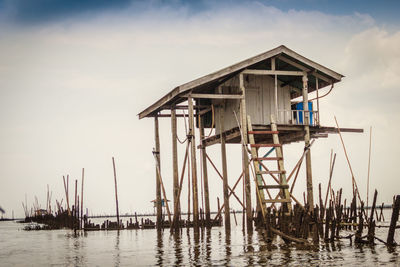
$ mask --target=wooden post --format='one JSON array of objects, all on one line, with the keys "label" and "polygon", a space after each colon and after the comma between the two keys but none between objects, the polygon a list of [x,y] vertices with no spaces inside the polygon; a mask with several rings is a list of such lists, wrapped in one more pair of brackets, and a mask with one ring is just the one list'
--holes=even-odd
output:
[{"label": "wooden post", "polygon": [[205,211],[206,227],[210,227],[211,226],[210,221],[211,223],[210,214],[210,209],[209,194],[208,177],[207,162],[206,153],[206,149],[205,145],[203,141],[204,137],[204,117],[201,117],[200,122],[199,120],[200,128],[200,135],[201,151],[202,163],[204,184],[203,186],[204,190],[205,206]]},{"label": "wooden post", "polygon": [[84,168],[82,168],[82,174],[81,189],[81,228],[84,228],[83,211],[83,197],[84,181]]},{"label": "wooden post", "polygon": [[[305,147],[308,147],[310,144],[310,131],[309,127],[310,121],[310,113],[308,107],[308,79],[307,74],[303,74],[303,105],[304,123],[305,137],[304,135]],[[310,149],[306,155],[306,165],[307,187],[307,201],[310,212],[312,212],[314,206],[313,193],[312,175],[311,162],[311,151]]]},{"label": "wooden post", "polygon": [[[173,190],[174,216],[175,218],[179,218],[180,209],[179,208],[180,203],[178,195],[179,193],[179,184],[178,163],[177,141],[177,128],[176,111],[175,106],[171,108],[171,122],[172,144],[172,149],[173,171]],[[177,222],[176,227],[180,226]],[[175,215],[176,211],[178,213]]]},{"label": "wooden post", "polygon": [[77,200],[78,202],[77,197],[77,182],[79,181],[75,180],[75,200],[74,204],[75,202],[74,207],[74,229],[76,230],[75,220],[77,219]]},{"label": "wooden post", "polygon": [[189,118],[189,134],[191,138],[191,156],[192,178],[192,186],[193,208],[193,218],[194,230],[197,231],[199,230],[199,217],[198,194],[197,179],[196,150],[195,139],[194,120],[194,116],[193,101],[192,97],[188,96]]},{"label": "wooden post", "polygon": [[118,200],[117,185],[116,170],[114,157],[112,157],[113,169],[114,177],[115,187],[115,191],[116,207],[117,223],[118,230],[120,228],[119,213]]},{"label": "wooden post", "polygon": [[[228,231],[230,230],[230,207],[229,202],[228,179],[227,169],[226,154],[226,138],[224,134],[224,103],[221,103],[221,105],[218,109],[219,122],[218,123],[220,137],[221,149],[222,170],[223,178],[223,184],[224,208],[225,230]],[[221,93],[221,87],[219,87],[217,92]]]},{"label": "wooden post", "polygon": [[159,131],[159,127],[158,118],[156,115],[154,119],[155,125],[155,150],[152,152],[155,154],[157,163],[156,164],[156,207],[157,219],[156,221],[157,229],[161,229],[162,213],[161,191],[161,186],[160,181],[158,177],[158,166],[160,166],[160,146]]},{"label": "wooden post", "polygon": [[247,149],[248,140],[247,121],[247,117],[245,97],[246,94],[244,84],[243,78],[243,74],[239,74],[239,82],[241,91],[243,97],[240,103],[241,130],[242,134],[242,167],[244,175],[245,192],[246,214],[247,230],[252,232],[253,226],[251,198],[251,188],[249,171],[249,167],[248,163],[249,161]]},{"label": "wooden post", "polygon": [[317,121],[316,125],[320,126],[320,114],[319,99],[319,81],[317,76],[316,79],[316,92],[317,108],[317,114],[316,119],[317,117]]},{"label": "wooden post", "polygon": [[396,226],[397,221],[399,216],[400,204],[400,195],[397,195],[395,200],[394,202],[392,214],[391,221],[388,234],[387,243],[387,244],[392,246],[392,245],[396,244],[394,242],[394,237]]},{"label": "wooden post", "polygon": [[[370,166],[371,152],[372,130],[372,125],[370,128],[370,135],[369,146],[369,150],[368,167],[367,184],[367,207],[369,207],[369,189],[370,173]],[[368,209],[367,211],[367,217],[368,215]],[[371,216],[373,216],[372,213]]]}]

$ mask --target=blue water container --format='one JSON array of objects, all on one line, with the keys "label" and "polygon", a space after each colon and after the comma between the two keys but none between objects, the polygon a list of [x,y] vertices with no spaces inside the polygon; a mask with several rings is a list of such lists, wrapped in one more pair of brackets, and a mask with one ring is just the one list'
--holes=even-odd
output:
[{"label": "blue water container", "polygon": [[[299,118],[297,118],[298,122],[298,124],[304,124],[303,121],[303,112],[298,112],[299,116]],[[303,102],[300,102],[296,104],[296,110],[304,110],[303,106]],[[313,112],[310,112],[310,125],[313,125]],[[312,101],[309,101],[308,104],[308,110],[312,111]]]}]

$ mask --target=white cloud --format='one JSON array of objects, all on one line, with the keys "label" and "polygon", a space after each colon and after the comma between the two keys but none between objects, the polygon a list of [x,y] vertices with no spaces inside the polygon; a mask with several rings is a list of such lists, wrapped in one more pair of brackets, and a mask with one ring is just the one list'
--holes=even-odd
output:
[{"label": "white cloud", "polygon": [[[20,211],[19,204],[26,192],[31,197],[36,194],[44,201],[46,183],[56,190],[53,197],[62,198],[61,175],[70,172],[74,178],[80,177],[80,168],[85,167],[87,171],[85,199],[93,212],[114,212],[111,156],[116,155],[120,190],[120,205],[122,212],[129,211],[129,207],[139,211],[152,211],[149,201],[154,197],[154,170],[151,152],[153,145],[153,122],[149,120],[138,121],[136,114],[178,85],[282,44],[347,76],[330,95],[321,101],[323,124],[333,126],[333,114],[337,115],[341,127],[368,127],[374,125],[375,142],[372,169],[372,187],[378,187],[382,201],[388,202],[395,192],[396,172],[394,162],[400,147],[394,137],[398,131],[396,120],[399,115],[396,105],[399,94],[396,87],[399,81],[399,32],[388,32],[367,15],[358,13],[346,16],[335,16],[323,13],[291,10],[287,12],[257,3],[248,5],[235,5],[229,8],[217,8],[191,15],[184,9],[155,8],[143,14],[130,15],[130,10],[59,22],[24,28],[0,26],[5,29],[0,38],[0,122],[5,130],[0,133],[0,159],[5,167],[0,169],[0,175],[5,185],[0,190],[2,205]],[[334,180],[335,187],[351,185],[351,181],[338,138],[333,136],[326,140],[318,140],[313,149],[314,185],[326,181],[331,146],[339,155]],[[360,188],[365,188],[366,160],[368,135],[347,134],[345,138]],[[166,187],[171,188],[171,175],[169,121],[161,122],[162,136],[162,166]],[[229,146],[230,180],[236,179],[241,164],[238,149]],[[301,144],[286,147],[287,168],[292,167],[302,151]],[[220,180],[211,169],[212,207],[216,208],[215,198],[222,193]],[[303,173],[299,178],[295,192],[299,199],[305,187]],[[210,155],[219,166],[219,147],[210,148]],[[233,199],[233,208],[239,208]]]}]

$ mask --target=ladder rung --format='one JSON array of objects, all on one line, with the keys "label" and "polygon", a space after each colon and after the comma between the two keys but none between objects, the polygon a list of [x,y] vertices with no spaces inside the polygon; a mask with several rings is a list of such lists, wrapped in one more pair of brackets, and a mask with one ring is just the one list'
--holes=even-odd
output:
[{"label": "ladder rung", "polygon": [[278,131],[248,131],[248,134],[277,134],[280,132]]},{"label": "ladder rung", "polygon": [[253,160],[260,161],[276,160],[283,160],[283,158],[281,157],[256,157],[258,158],[253,158]]},{"label": "ladder rung", "polygon": [[283,145],[279,144],[252,144],[249,146],[254,147],[280,147]]},{"label": "ladder rung", "polygon": [[263,200],[263,203],[289,203],[292,201],[289,199],[267,199]]},{"label": "ladder rung", "polygon": [[283,170],[284,171],[277,170],[273,170],[275,171],[256,171],[256,174],[283,174],[287,172]]},{"label": "ladder rung", "polygon": [[259,185],[258,188],[261,189],[289,189],[289,185]]}]

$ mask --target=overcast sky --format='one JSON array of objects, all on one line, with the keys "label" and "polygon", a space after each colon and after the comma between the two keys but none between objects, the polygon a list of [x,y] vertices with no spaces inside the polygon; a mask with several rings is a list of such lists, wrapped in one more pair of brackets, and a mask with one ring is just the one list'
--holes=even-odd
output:
[{"label": "overcast sky", "polygon": [[[400,37],[398,13],[400,7],[397,1],[385,1],[385,5],[361,1],[290,0],[272,1],[200,1],[195,4],[188,1],[70,1],[26,0],[0,1],[0,204],[9,214],[14,210],[17,217],[23,215],[21,203],[27,194],[29,206],[36,195],[44,208],[48,183],[53,193],[53,200],[64,198],[62,175],[70,174],[70,192],[73,179],[78,179],[80,186],[81,169],[85,168],[84,200],[91,213],[115,213],[113,177],[111,156],[115,156],[117,169],[120,213],[153,211],[150,201],[155,198],[155,178],[154,161],[151,151],[154,146],[153,119],[138,120],[137,114],[176,86],[283,44],[301,54],[346,76],[320,104],[322,125],[333,126],[335,114],[341,127],[364,128],[365,134],[343,134],[357,182],[363,198],[366,194],[368,157],[369,127],[373,127],[373,140],[371,164],[371,189],[378,188],[378,202],[389,203],[400,187],[397,167],[400,148],[398,137],[399,130]],[[322,183],[324,193],[328,179],[330,149],[338,154],[332,183],[335,190],[343,186],[345,197],[349,197],[351,192],[351,177],[338,136],[330,135],[328,139],[317,139],[312,150],[313,176],[316,197],[318,183]],[[161,143],[162,173],[168,196],[172,200],[171,142],[169,118],[161,121]],[[241,159],[240,146],[230,144],[228,154],[229,182],[232,186],[240,174]],[[286,169],[290,172],[302,152],[304,143],[297,143],[285,147]],[[222,182],[209,165],[212,210],[216,210],[216,196],[222,196]],[[294,195],[300,200],[305,189],[305,170],[301,169]],[[209,149],[210,157],[220,166],[219,149],[217,145]],[[183,120],[179,120],[179,137],[184,138]],[[238,203],[232,197],[231,208],[239,209]],[[187,192],[185,187],[182,200],[185,210]],[[183,157],[184,145],[179,148],[179,158]]]}]

